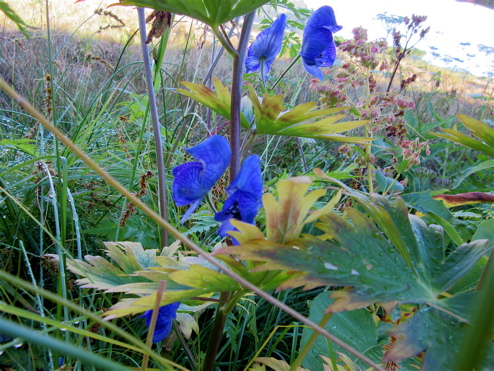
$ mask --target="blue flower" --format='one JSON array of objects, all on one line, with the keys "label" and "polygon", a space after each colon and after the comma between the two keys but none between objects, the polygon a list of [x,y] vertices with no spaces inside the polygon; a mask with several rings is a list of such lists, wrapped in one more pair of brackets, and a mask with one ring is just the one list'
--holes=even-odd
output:
[{"label": "blue flower", "polygon": [[266,82],[272,63],[281,50],[285,27],[286,27],[286,14],[280,14],[277,19],[273,22],[271,26],[259,33],[254,42],[250,45],[245,63],[247,74],[261,69],[262,77]]},{"label": "blue flower", "polygon": [[229,220],[232,218],[248,223],[253,224],[256,215],[262,204],[261,200],[263,187],[262,182],[260,160],[259,156],[255,155],[250,155],[244,162],[237,176],[227,189],[228,198],[225,202],[222,211],[215,214],[215,220],[223,222],[217,233],[222,237],[227,237],[227,232],[235,229]]},{"label": "blue flower", "polygon": [[181,223],[185,222],[200,204],[203,198],[215,184],[229,165],[231,155],[231,151],[229,143],[223,136],[215,135],[195,146],[185,150],[197,160],[197,162],[191,162],[180,165],[173,169],[174,180],[173,185],[173,198],[177,206],[191,205],[183,217]]},{"label": "blue flower", "polygon": [[[173,319],[177,318],[176,317],[176,312],[180,304],[181,303],[177,302],[160,307],[157,318],[156,323],[155,329],[152,341],[156,343],[165,339],[171,332]],[[145,315],[140,316],[146,318],[146,326],[149,327],[150,326],[153,310],[145,311]]]},{"label": "blue flower", "polygon": [[307,72],[323,81],[323,75],[319,67],[331,67],[336,59],[336,48],[332,34],[342,29],[342,26],[337,25],[333,9],[329,6],[323,6],[315,11],[309,18],[304,29],[303,40],[300,54],[302,58],[304,66]]}]

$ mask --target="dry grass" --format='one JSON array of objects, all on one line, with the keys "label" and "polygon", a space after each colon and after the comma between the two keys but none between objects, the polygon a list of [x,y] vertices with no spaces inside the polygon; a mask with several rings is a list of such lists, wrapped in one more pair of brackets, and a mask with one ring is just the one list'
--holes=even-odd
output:
[{"label": "dry grass", "polygon": [[[142,58],[137,35],[137,17],[135,9],[127,7],[105,7],[112,2],[104,3],[88,0],[77,4],[58,0],[50,0],[49,7],[53,62],[51,68],[48,51],[45,4],[38,2],[28,3],[15,0],[8,2],[27,23],[36,28],[32,30],[32,37],[28,41],[6,21],[2,22],[3,27],[0,31],[0,73],[18,90],[39,106],[44,98],[44,76],[52,71],[55,81],[72,100],[82,96],[86,100],[96,95],[108,80],[126,81],[126,89],[142,94],[145,90],[139,64]],[[443,116],[449,116],[460,112],[475,116],[481,111],[485,117],[486,101],[471,96],[489,97],[492,93],[492,79],[482,79],[471,75],[452,72],[429,65],[418,59],[409,58],[402,66],[402,77],[418,76],[412,92],[417,104],[427,118],[427,106],[431,101]],[[192,24],[184,19],[176,16],[163,66],[169,80],[165,85],[173,88],[182,80],[201,82],[210,65],[212,34],[196,23]],[[299,62],[286,76],[280,88],[288,105],[318,99],[308,88],[310,79]],[[226,84],[230,80],[231,59],[225,54],[213,74]],[[273,76],[279,75],[289,64],[291,60],[282,58],[273,65]],[[383,85],[387,82],[387,75],[381,75],[377,81]]]}]

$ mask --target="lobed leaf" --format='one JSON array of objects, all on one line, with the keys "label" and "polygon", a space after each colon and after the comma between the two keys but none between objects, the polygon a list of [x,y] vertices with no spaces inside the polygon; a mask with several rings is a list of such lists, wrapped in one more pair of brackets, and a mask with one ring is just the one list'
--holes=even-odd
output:
[{"label": "lobed leaf", "polygon": [[249,85],[249,95],[254,107],[256,128],[258,134],[267,134],[274,135],[293,136],[353,143],[369,141],[374,139],[361,137],[347,137],[338,133],[360,127],[369,121],[358,121],[335,123],[346,115],[334,115],[312,123],[312,119],[343,111],[351,107],[337,107],[320,110],[313,110],[316,106],[316,102],[309,102],[300,104],[287,112],[283,113],[286,107],[282,103],[282,95],[276,95],[272,96],[266,93],[261,102],[251,85]]},{"label": "lobed leaf", "polygon": [[[442,294],[469,271],[482,256],[492,249],[487,247],[487,240],[481,240],[460,246],[446,257],[442,228],[433,225],[428,226],[419,218],[408,214],[405,203],[399,198],[392,206],[385,198],[376,196],[370,201],[361,203],[372,218],[355,209],[346,209],[343,217],[332,212],[321,217],[317,226],[333,238],[329,242],[313,236],[308,236],[287,242],[282,241],[258,240],[248,241],[241,246],[224,248],[223,252],[238,255],[240,259],[258,262],[253,271],[278,270],[292,272],[293,276],[281,285],[278,290],[302,286],[307,290],[320,286],[347,287],[332,294],[336,301],[330,306],[329,311],[337,312],[362,308],[375,303],[410,303],[443,305],[443,309],[454,313],[454,308],[446,309],[447,302],[442,302]],[[285,207],[283,214],[290,215],[290,207]],[[297,200],[293,196],[290,201],[297,204]],[[281,213],[282,207],[275,208]],[[457,313],[462,319],[463,313]]]},{"label": "lobed leaf", "polygon": [[251,12],[268,2],[268,0],[177,0],[120,0],[120,2],[111,5],[135,6],[151,8],[157,10],[170,12],[187,16],[203,22],[214,28],[218,28],[221,24],[240,16]]},{"label": "lobed leaf", "polygon": [[[230,120],[231,112],[231,96],[227,87],[222,84],[220,80],[214,77],[213,80],[215,88],[215,92],[204,85],[183,81],[182,84],[187,87],[190,91],[182,89],[177,89],[177,91],[204,105],[225,118]],[[242,112],[241,113],[241,126],[248,129],[251,125]]]}]

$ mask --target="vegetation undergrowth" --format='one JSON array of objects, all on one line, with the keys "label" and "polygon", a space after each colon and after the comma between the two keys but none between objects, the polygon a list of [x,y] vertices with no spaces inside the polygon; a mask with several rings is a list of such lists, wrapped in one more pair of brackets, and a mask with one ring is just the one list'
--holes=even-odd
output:
[{"label": "vegetation undergrowth", "polygon": [[[494,217],[494,145],[492,80],[430,67],[414,56],[430,29],[425,16],[391,17],[391,39],[368,40],[365,28],[354,28],[351,41],[338,38],[338,17],[328,5],[313,12],[286,0],[194,1],[185,9],[181,1],[125,0],[113,7],[88,12],[88,3],[75,4],[85,19],[67,12],[68,23],[58,24],[58,11],[51,1],[36,4],[35,17],[0,0],[0,11],[20,28],[3,27],[0,39],[0,364],[4,369],[47,370],[137,369],[190,370],[399,370],[489,370],[493,363]],[[139,8],[140,30],[135,6],[147,7],[147,31]]]}]

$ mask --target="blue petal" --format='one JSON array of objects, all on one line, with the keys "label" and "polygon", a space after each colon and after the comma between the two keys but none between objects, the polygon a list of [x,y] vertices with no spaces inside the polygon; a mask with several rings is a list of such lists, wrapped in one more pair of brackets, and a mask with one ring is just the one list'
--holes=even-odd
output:
[{"label": "blue petal", "polygon": [[322,71],[316,66],[309,66],[304,62],[303,61],[303,65],[306,71],[317,78],[322,81],[324,80],[324,77]]},{"label": "blue petal", "polygon": [[284,33],[286,26],[286,14],[280,14],[277,19],[273,22],[271,26],[259,33],[255,40],[248,49],[247,57],[245,63],[247,73],[257,71],[263,63],[263,79],[266,80],[272,64],[274,60],[281,50]]},{"label": "blue petal", "polygon": [[329,6],[322,6],[313,13],[309,18],[304,29],[304,39],[307,34],[312,32],[316,29],[321,28],[325,28],[334,33],[342,29],[342,26],[337,25],[333,9]]},{"label": "blue petal", "polygon": [[227,189],[227,193],[229,197],[225,202],[222,210],[215,215],[215,220],[223,222],[222,226],[218,229],[218,234],[223,237],[227,236],[227,232],[233,230],[234,228],[230,221],[231,217],[247,223],[254,223],[255,216],[262,205],[261,201],[262,195],[262,182],[260,160],[259,156],[255,155],[250,155],[244,162],[238,175]]},{"label": "blue petal", "polygon": [[198,207],[201,203],[203,199],[203,197],[202,197],[198,199],[188,208],[188,209],[181,219],[180,222],[182,225]]},{"label": "blue petal", "polygon": [[260,68],[260,62],[261,64],[260,58],[255,55],[251,55],[251,56],[248,55],[245,61],[246,71],[246,73],[250,73],[256,71]]},{"label": "blue petal", "polygon": [[216,135],[207,139],[203,142],[193,147],[185,150],[190,154],[198,161],[183,164],[178,166],[173,169],[174,180],[172,188],[173,190],[173,198],[178,207],[193,204],[181,220],[182,224],[199,205],[204,197],[221,176],[228,166],[231,155],[230,145],[224,137]]},{"label": "blue petal", "polygon": [[216,183],[228,166],[230,161],[231,153],[229,142],[223,137],[219,135],[214,135],[197,145],[185,150],[197,160],[199,160],[204,166],[204,171],[202,175],[202,180],[203,184],[208,186],[208,190]]},{"label": "blue petal", "polygon": [[[321,59],[328,49],[328,53],[334,51],[334,58],[336,57],[336,50],[334,44],[333,37],[332,33],[328,30],[324,28],[319,28],[311,34],[304,39],[301,50],[300,54],[305,64],[312,66],[317,65],[322,67],[318,61],[318,59]],[[329,66],[327,62],[324,67],[331,66],[335,59],[333,59]]]},{"label": "blue petal", "polygon": [[[157,318],[156,323],[155,330],[153,336],[153,343],[155,343],[164,340],[169,334],[171,330],[172,326],[172,320],[176,318],[176,312],[180,304],[179,302],[176,302],[160,307]],[[145,317],[146,321],[146,326],[149,328],[153,312],[154,311],[150,310],[140,317]]]},{"label": "blue petal", "polygon": [[204,197],[204,195],[208,193],[210,188],[207,183],[203,181],[202,176],[204,168],[204,164],[197,162],[191,162],[180,165],[173,169],[174,180],[173,185],[173,192],[174,200],[177,206],[183,206],[191,204]]},{"label": "blue petal", "polygon": [[303,41],[300,54],[303,60],[304,66],[307,72],[322,80],[324,76],[318,67],[328,67],[332,66],[336,58],[336,47],[333,38],[333,33],[339,31],[342,27],[337,25],[333,9],[328,6],[323,6],[314,12],[308,20],[305,27],[304,32]]},{"label": "blue petal", "polygon": [[260,157],[257,155],[252,155],[245,159],[239,172],[233,181],[227,189],[227,194],[231,195],[238,190],[248,191],[254,193],[260,197],[262,197],[262,189],[263,187],[261,174]]}]

